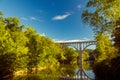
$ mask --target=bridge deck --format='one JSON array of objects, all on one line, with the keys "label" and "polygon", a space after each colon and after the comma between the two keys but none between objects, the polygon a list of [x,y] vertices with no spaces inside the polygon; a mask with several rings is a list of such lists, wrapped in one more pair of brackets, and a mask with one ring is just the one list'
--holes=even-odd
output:
[{"label": "bridge deck", "polygon": [[95,40],[70,40],[66,41],[54,41],[57,43],[61,43],[59,44],[66,43],[78,43],[91,42],[95,42]]}]

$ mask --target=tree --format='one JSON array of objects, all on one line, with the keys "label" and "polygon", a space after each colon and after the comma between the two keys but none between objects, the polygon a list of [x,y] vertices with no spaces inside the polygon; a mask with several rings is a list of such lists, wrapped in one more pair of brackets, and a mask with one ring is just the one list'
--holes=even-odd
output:
[{"label": "tree", "polygon": [[108,36],[104,34],[99,33],[95,36],[96,42],[97,40],[96,49],[96,53],[97,51],[96,56],[97,57],[96,60],[97,62],[101,62],[101,61],[106,59],[110,59],[110,60],[116,56],[116,51],[117,51],[113,45],[112,44],[111,39],[110,41]]},{"label": "tree", "polygon": [[4,12],[0,11],[0,20],[4,19],[3,18],[3,13]]},{"label": "tree", "polygon": [[118,54],[120,57],[120,17],[116,22],[116,27],[114,31],[113,32],[113,39],[115,43],[114,42],[114,46],[118,49]]},{"label": "tree", "polygon": [[[35,30],[34,30],[31,28],[29,26],[25,32],[26,37],[27,36],[29,40],[26,45],[27,46],[29,50],[27,54],[28,58],[27,65],[28,73],[32,73],[32,69],[34,68],[37,69],[38,59],[39,56],[38,56],[40,52],[39,51],[37,48],[38,48],[37,45],[38,45],[37,42],[38,44],[37,39],[39,39],[39,38],[38,34],[37,36]],[[36,72],[36,71],[35,70],[35,72]]]},{"label": "tree", "polygon": [[95,75],[95,80],[119,80],[120,78],[120,56],[118,56],[116,57],[111,59],[111,61],[108,61],[107,59],[97,63],[97,64],[93,66],[94,71]]},{"label": "tree", "polygon": [[[116,58],[117,52],[116,48],[112,45],[112,43],[109,39],[107,35],[99,33],[100,34],[97,34],[95,38],[97,42],[96,49],[96,56],[95,54],[96,58],[93,68],[93,72],[94,70],[96,80],[102,80],[100,79],[107,80],[115,80],[117,79],[113,79],[113,75],[110,73],[116,69],[112,70],[111,67],[115,66],[112,64],[111,65],[111,61],[115,58]],[[118,62],[119,64],[119,61]],[[109,77],[110,76],[112,77]]]},{"label": "tree", "polygon": [[[25,32],[26,35],[29,39],[29,41],[26,46],[29,48],[29,51],[27,55],[28,57],[28,61],[27,66],[29,74],[30,73],[37,73],[37,69],[41,67],[44,67],[52,69],[52,68],[56,69],[54,67],[58,68],[57,67],[59,66],[59,63],[57,59],[57,55],[60,55],[61,51],[61,50],[58,45],[55,44],[51,39],[36,33],[37,32],[33,29],[29,27],[28,27],[26,31]],[[32,70],[35,69],[34,71]]]},{"label": "tree", "polygon": [[[95,73],[96,77],[96,80],[113,80],[120,79],[117,77],[115,78],[111,73],[115,71],[117,71],[111,67],[116,67],[111,63],[112,59],[113,61],[119,59],[116,56],[117,50],[114,48],[117,47],[119,52],[119,41],[118,42],[119,38],[119,29],[118,27],[120,15],[120,1],[118,0],[89,0],[87,3],[86,8],[87,6],[87,10],[83,11],[82,15],[82,19],[85,24],[92,26],[93,29],[96,34],[96,36],[95,38],[97,42],[97,46],[95,51],[96,53],[95,64],[93,69]],[[113,45],[109,39],[105,34],[109,34],[107,33],[112,34],[113,34],[115,38],[114,39],[115,43],[115,47]],[[118,75],[120,74],[117,72],[113,74]],[[118,65],[117,70],[119,70],[119,66]],[[117,62],[119,65],[119,60]]]},{"label": "tree", "polygon": [[[25,55],[27,52],[28,51],[28,48],[27,47],[25,47],[26,41],[27,41],[27,39],[22,31],[22,30],[20,30],[18,32],[17,27],[19,29],[19,23],[18,22],[15,23],[16,20],[19,20],[17,18],[11,18],[11,20],[10,21],[8,20],[8,22],[10,22],[11,25],[16,24],[16,25],[14,25],[14,27],[8,28],[9,24],[5,21],[5,19],[0,20],[0,63],[1,65],[0,66],[1,77],[0,77],[1,79],[12,79],[13,78],[14,71],[16,71],[17,69],[25,67],[25,62],[24,62],[25,61],[25,58],[22,56]],[[15,30],[14,31],[11,31],[14,28]],[[16,27],[15,29],[14,27]],[[13,20],[11,21],[11,20]],[[14,21],[15,20],[15,21]],[[4,64],[3,64],[4,63]]]},{"label": "tree", "polygon": [[87,9],[88,10],[83,11],[82,16],[82,18],[83,22],[93,27],[93,30],[97,33],[99,32],[104,33],[113,31],[114,27],[115,29],[115,24],[118,19],[120,16],[120,1],[118,0],[89,0],[86,5]]},{"label": "tree", "polygon": [[62,48],[63,52],[63,56],[60,57],[64,57],[59,60],[61,64],[77,64],[77,60],[78,54],[75,50],[66,46],[63,46]]},{"label": "tree", "polygon": [[88,52],[86,51],[84,51],[82,57],[82,64],[84,69],[90,69],[90,65],[89,60],[90,56]]}]

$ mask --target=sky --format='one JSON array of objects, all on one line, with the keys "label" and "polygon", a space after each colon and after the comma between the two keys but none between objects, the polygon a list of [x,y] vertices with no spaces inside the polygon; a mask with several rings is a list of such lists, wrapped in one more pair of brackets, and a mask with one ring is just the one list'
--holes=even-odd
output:
[{"label": "sky", "polygon": [[19,24],[25,24],[26,26],[30,26],[36,30],[37,32],[38,33],[46,36],[52,38],[52,39],[57,41],[62,40],[92,40],[94,39],[94,35],[92,30],[91,27],[88,26],[83,23],[81,17],[82,12],[86,9],[85,5],[86,5],[87,0],[0,0],[0,12],[1,10],[4,14],[4,17],[17,17],[19,18],[21,23]]}]

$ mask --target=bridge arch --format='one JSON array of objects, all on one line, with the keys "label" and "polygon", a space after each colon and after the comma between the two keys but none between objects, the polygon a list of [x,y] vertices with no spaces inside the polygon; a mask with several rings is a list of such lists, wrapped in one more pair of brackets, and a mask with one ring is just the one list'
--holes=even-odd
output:
[{"label": "bridge arch", "polygon": [[96,41],[94,40],[75,40],[77,41],[73,40],[69,40],[71,41],[59,41],[55,42],[58,43],[62,45],[71,46],[75,48],[79,54],[79,64],[80,76],[80,80],[83,80],[83,78],[81,77],[86,76],[88,80],[94,80],[88,76],[85,72],[82,66],[82,55],[86,48],[92,45],[96,45]]},{"label": "bridge arch", "polygon": [[[87,76],[89,79],[90,80],[94,80],[89,76],[88,75],[83,67],[85,65],[82,65],[82,71],[86,77]],[[81,55],[82,57],[85,51],[89,46],[95,45],[97,44],[88,44],[90,45],[86,45],[82,51]],[[82,61],[81,65],[83,63]]]}]

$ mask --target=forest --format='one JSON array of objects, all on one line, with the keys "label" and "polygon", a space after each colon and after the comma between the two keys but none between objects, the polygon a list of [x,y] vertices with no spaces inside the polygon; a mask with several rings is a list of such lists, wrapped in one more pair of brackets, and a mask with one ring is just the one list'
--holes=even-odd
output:
[{"label": "forest", "polygon": [[3,80],[13,80],[11,79],[17,80],[21,80],[22,78],[34,80],[34,78],[39,80],[40,79],[45,80],[50,78],[51,79],[56,79],[60,77],[61,76],[67,75],[66,71],[67,72],[71,74],[74,74],[74,69],[69,71],[69,68],[63,66],[65,63],[66,65],[68,64],[72,66],[75,68],[73,65],[77,65],[77,59],[78,53],[74,50],[71,48],[69,48],[66,46],[61,47],[61,45],[57,43],[55,43],[52,39],[42,35],[36,32],[32,27],[23,25],[20,25],[20,20],[16,17],[6,17],[8,18],[3,17],[3,13],[1,11],[0,16],[0,73],[0,79]]},{"label": "forest", "polygon": [[[20,23],[20,20],[16,17],[3,17],[3,13],[1,11],[0,14],[0,80],[53,80],[59,80],[59,78],[68,75],[68,74],[73,77],[74,75],[74,70],[79,67],[78,64],[78,53],[72,48],[55,43],[52,39],[48,37],[38,33],[31,27]],[[84,69],[91,69],[91,65],[93,70],[95,74],[95,80],[120,80],[120,0],[89,0],[86,4],[86,10],[83,11],[81,17],[82,20],[85,25],[89,25],[93,31],[95,33],[94,38],[96,41],[96,49],[94,50],[90,50],[88,49],[83,52],[83,57],[82,55],[83,61]],[[87,60],[91,60],[90,59],[94,60],[92,64],[84,62]]]},{"label": "forest", "polygon": [[96,49],[94,51],[95,55],[94,53],[95,62],[94,60],[93,70],[95,74],[95,80],[119,80],[120,78],[120,0],[88,0],[88,2],[86,4],[86,10],[83,11],[81,17],[82,20],[85,24],[90,26],[93,30],[95,34],[94,37],[97,42],[96,45]]}]

